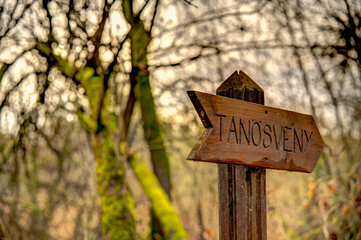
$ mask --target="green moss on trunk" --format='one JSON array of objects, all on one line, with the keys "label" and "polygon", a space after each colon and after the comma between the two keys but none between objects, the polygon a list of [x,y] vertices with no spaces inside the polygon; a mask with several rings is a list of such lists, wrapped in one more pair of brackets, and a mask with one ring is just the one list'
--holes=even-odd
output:
[{"label": "green moss on trunk", "polygon": [[154,168],[154,171],[166,193],[170,196],[171,187],[170,178],[170,168],[169,159],[164,145],[164,141],[161,127],[158,119],[156,113],[156,108],[151,90],[148,74],[140,73],[139,76],[139,81],[136,87],[136,95],[140,104],[141,109],[143,126],[144,132],[144,136],[148,144],[150,150],[152,163]]},{"label": "green moss on trunk", "polygon": [[86,68],[78,73],[76,77],[84,87],[91,107],[92,115],[89,116],[84,113],[78,115],[82,124],[93,133],[93,149],[96,161],[97,185],[101,203],[102,218],[103,239],[116,240],[131,240],[136,239],[134,206],[132,197],[130,192],[125,185],[125,162],[116,158],[115,151],[114,142],[112,138],[111,131],[117,131],[117,119],[115,115],[107,109],[112,105],[108,94],[105,94],[103,106],[101,110],[101,123],[106,127],[99,129],[97,119],[100,103],[100,97],[102,93],[103,85],[103,79],[98,76],[93,76],[94,72],[91,68]]},{"label": "green moss on trunk", "polygon": [[172,206],[168,197],[161,186],[157,178],[152,171],[147,168],[145,164],[139,163],[138,155],[131,155],[129,159],[130,164],[137,178],[141,184],[143,189],[150,200],[153,212],[158,219],[161,225],[164,235],[165,239],[188,239],[188,236],[184,228],[180,218]]},{"label": "green moss on trunk", "polygon": [[[131,79],[133,79],[137,82],[135,88],[135,96],[140,105],[142,116],[143,127],[145,135],[145,139],[147,142],[151,155],[151,159],[155,173],[159,180],[161,185],[169,196],[171,191],[170,170],[169,159],[165,149],[163,136],[160,123],[157,117],[155,104],[149,79],[149,74],[147,66],[147,56],[148,46],[151,39],[149,33],[147,32],[141,19],[135,22],[128,17],[127,20],[132,26],[129,35],[131,41],[132,73]],[[126,6],[128,4],[123,3],[123,7],[127,9]]]},{"label": "green moss on trunk", "polygon": [[[151,40],[150,33],[145,28],[141,19],[135,16],[131,7],[132,1],[123,0],[122,3],[124,16],[131,26],[128,36],[131,43],[131,49],[132,69],[130,76],[131,84],[134,85],[134,94],[136,99],[140,104],[145,139],[149,147],[153,169],[161,185],[169,197],[171,196],[171,191],[170,168],[169,159],[164,144],[162,132],[159,121],[156,114],[156,108],[149,79],[149,75],[147,59],[148,46]],[[159,223],[152,216],[152,235],[157,234],[157,233],[163,235],[163,229],[159,228]]]},{"label": "green moss on trunk", "polygon": [[[96,161],[97,183],[101,203],[103,232],[103,239],[118,240],[136,239],[134,206],[132,197],[130,192],[125,185],[124,166],[125,163],[116,158],[111,133],[117,131],[117,117],[108,109],[111,109],[111,103],[108,92],[103,99],[103,106],[100,113],[102,128],[98,125],[98,113],[104,86],[104,75],[100,76],[96,75],[94,69],[90,67],[80,68],[76,68],[74,63],[68,61],[53,53],[52,49],[47,45],[43,43],[38,43],[36,47],[42,55],[48,58],[53,58],[59,71],[68,77],[73,78],[85,88],[86,94],[90,104],[91,114],[83,113],[79,112],[78,115],[81,123],[87,130],[93,134],[93,149]],[[3,68],[1,68],[0,73],[2,74]]]},{"label": "green moss on trunk", "polygon": [[94,144],[93,148],[95,153],[96,159],[97,184],[101,202],[103,231],[103,239],[117,240],[136,239],[134,208],[132,197],[128,189],[126,188],[124,179],[124,163],[119,163],[116,159],[112,141],[110,134],[105,132],[94,135]]}]

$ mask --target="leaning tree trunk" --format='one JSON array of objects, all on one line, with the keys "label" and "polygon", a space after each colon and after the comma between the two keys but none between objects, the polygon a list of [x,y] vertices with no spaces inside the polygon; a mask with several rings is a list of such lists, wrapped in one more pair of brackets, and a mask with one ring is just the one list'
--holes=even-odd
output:
[{"label": "leaning tree trunk", "polygon": [[165,149],[163,136],[160,124],[156,112],[156,108],[149,79],[149,75],[147,57],[148,46],[151,39],[149,33],[145,30],[143,22],[140,18],[135,18],[125,11],[130,7],[126,5],[128,1],[123,1],[123,12],[131,26],[131,30],[128,34],[131,42],[131,47],[132,69],[130,78],[132,82],[135,97],[140,104],[145,139],[148,145],[151,155],[151,159],[155,173],[158,178],[161,185],[164,189],[168,196],[170,196],[171,187],[169,159]]},{"label": "leaning tree trunk", "polygon": [[[123,12],[126,19],[131,26],[128,36],[130,38],[131,48],[132,70],[130,74],[131,88],[130,94],[134,94],[134,96],[140,105],[144,133],[144,137],[149,147],[153,169],[162,187],[170,199],[171,193],[170,168],[168,156],[166,152],[162,131],[156,112],[156,108],[150,84],[147,57],[148,46],[151,40],[150,33],[146,30],[140,17],[133,14],[132,5],[132,1],[122,1]],[[164,227],[161,226],[162,222],[154,217],[154,213],[152,213],[152,236],[154,237],[159,234],[164,236]]]},{"label": "leaning tree trunk", "polygon": [[134,154],[129,155],[128,160],[134,172],[144,191],[151,203],[152,211],[159,223],[162,228],[163,234],[162,234],[165,239],[173,239],[175,240],[188,239],[188,236],[183,226],[181,219],[172,206],[168,197],[161,186],[157,178],[151,170],[149,170],[145,164],[139,163],[138,156]]}]

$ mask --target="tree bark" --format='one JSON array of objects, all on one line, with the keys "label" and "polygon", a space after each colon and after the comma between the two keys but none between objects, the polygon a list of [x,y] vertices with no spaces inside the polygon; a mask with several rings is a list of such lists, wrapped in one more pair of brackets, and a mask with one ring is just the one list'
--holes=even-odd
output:
[{"label": "tree bark", "polygon": [[118,240],[132,239],[137,239],[135,229],[135,217],[133,200],[130,192],[125,185],[124,163],[119,163],[116,158],[112,139],[108,132],[105,131],[94,135],[93,142],[93,148],[96,160],[97,184],[101,203],[102,215],[103,239]]},{"label": "tree bark", "polygon": [[137,178],[141,184],[147,196],[151,203],[152,211],[162,227],[163,233],[163,237],[166,239],[188,239],[188,237],[181,220],[171,204],[169,199],[163,188],[161,186],[157,178],[152,171],[151,171],[143,164],[139,163],[137,155],[133,154],[128,159],[133,170]]},{"label": "tree bark", "polygon": [[148,46],[151,39],[149,32],[147,32],[141,19],[138,17],[131,15],[130,6],[131,2],[127,1],[123,1],[123,10],[128,22],[131,26],[131,30],[128,34],[131,42],[131,51],[132,63],[131,80],[136,81],[135,90],[135,99],[139,102],[142,115],[142,120],[145,139],[148,145],[151,155],[151,159],[155,174],[158,178],[161,185],[169,197],[171,191],[170,170],[169,159],[165,148],[162,130],[156,112],[156,108],[149,78],[149,73],[148,69],[147,56]]},{"label": "tree bark", "polygon": [[[132,1],[127,0],[122,2],[124,16],[131,26],[131,29],[128,34],[131,44],[131,50],[132,68],[130,76],[131,84],[132,88],[134,85],[134,92],[135,98],[139,103],[141,111],[144,134],[145,139],[149,148],[153,170],[166,194],[171,198],[171,191],[170,168],[169,160],[164,143],[162,129],[156,113],[156,107],[152,93],[148,69],[147,56],[148,46],[151,39],[150,34],[145,28],[140,16],[133,14]],[[153,210],[151,223],[152,225],[152,234],[153,238],[156,234],[165,235],[164,223],[156,216],[155,218]]]}]

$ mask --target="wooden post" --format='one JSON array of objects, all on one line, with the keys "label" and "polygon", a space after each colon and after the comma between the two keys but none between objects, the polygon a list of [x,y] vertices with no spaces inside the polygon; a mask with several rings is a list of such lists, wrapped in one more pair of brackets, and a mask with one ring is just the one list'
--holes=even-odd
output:
[{"label": "wooden post", "polygon": [[214,162],[218,163],[219,197],[219,220],[220,230],[219,234],[221,240],[248,240],[259,239],[263,240],[267,239],[266,216],[266,168],[291,171],[312,172],[323,150],[324,144],[313,117],[305,114],[264,106],[264,92],[256,83],[243,72],[235,71],[217,90],[217,96],[211,94],[194,91],[186,91],[194,106],[205,128],[206,128],[194,146],[187,158],[188,160]]},{"label": "wooden post", "polygon": [[[219,239],[224,240],[240,240],[267,239],[266,202],[266,169],[262,168],[222,163],[218,163],[219,215]],[[216,92],[217,95],[228,97],[260,104],[264,105],[264,91],[250,78],[241,70],[238,74],[236,70],[231,76],[220,85]]]}]

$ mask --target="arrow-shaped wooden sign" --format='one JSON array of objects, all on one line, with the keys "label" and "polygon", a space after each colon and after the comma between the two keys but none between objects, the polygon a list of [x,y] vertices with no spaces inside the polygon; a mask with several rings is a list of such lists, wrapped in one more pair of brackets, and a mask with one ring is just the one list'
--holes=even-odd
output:
[{"label": "arrow-shaped wooden sign", "polygon": [[308,172],[312,172],[322,152],[324,144],[323,141],[312,116],[294,112],[265,106],[249,102],[214,95],[195,91],[187,91],[188,94],[199,115],[204,126],[206,128],[191,152],[187,159],[191,160],[224,163],[230,163],[293,171]]}]

